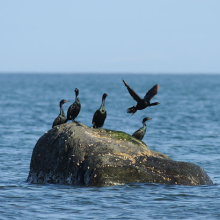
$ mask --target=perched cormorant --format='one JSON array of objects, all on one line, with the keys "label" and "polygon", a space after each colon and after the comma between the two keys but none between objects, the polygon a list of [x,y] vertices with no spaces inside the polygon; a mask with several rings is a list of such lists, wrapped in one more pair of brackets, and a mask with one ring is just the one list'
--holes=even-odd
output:
[{"label": "perched cormorant", "polygon": [[60,101],[60,113],[56,119],[55,119],[53,123],[52,128],[55,126],[65,123],[66,118],[65,115],[62,105],[67,102],[70,102],[68,101],[63,99],[63,100]]},{"label": "perched cormorant", "polygon": [[80,101],[78,97],[79,91],[76,87],[75,91],[76,99],[75,97],[75,101],[68,109],[66,122],[65,120],[66,123],[69,120],[73,120],[71,121],[75,122],[75,119],[78,115],[80,111],[81,107]]},{"label": "perched cormorant", "polygon": [[147,127],[145,123],[146,121],[152,119],[152,118],[145,117],[142,122],[143,123],[143,127],[134,132],[132,135],[133,136],[138,139],[141,140],[142,140],[146,132]]},{"label": "perched cormorant", "polygon": [[128,90],[130,94],[137,103],[136,105],[127,109],[127,113],[132,113],[132,116],[137,110],[141,110],[147,108],[145,107],[161,104],[157,102],[151,103],[150,104],[150,100],[157,94],[159,88],[159,84],[157,84],[150,89],[146,94],[144,97],[144,99],[141,99],[137,93],[131,88],[129,86],[125,81],[123,78],[123,81]]},{"label": "perched cormorant", "polygon": [[106,119],[107,113],[105,109],[105,99],[107,96],[107,95],[105,92],[102,97],[102,103],[100,108],[94,113],[93,120],[92,119],[93,128],[103,127],[105,119]]}]

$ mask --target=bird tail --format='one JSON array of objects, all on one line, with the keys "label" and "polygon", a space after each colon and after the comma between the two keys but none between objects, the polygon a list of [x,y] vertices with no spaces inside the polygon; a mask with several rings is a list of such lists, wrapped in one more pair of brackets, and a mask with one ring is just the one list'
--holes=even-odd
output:
[{"label": "bird tail", "polygon": [[132,107],[131,107],[127,109],[127,113],[132,113],[132,116],[137,110],[135,106],[134,106]]}]

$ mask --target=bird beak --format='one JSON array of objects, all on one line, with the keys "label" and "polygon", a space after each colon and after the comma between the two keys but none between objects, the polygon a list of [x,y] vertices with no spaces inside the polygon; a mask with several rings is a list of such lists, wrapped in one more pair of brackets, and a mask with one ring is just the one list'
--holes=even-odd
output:
[{"label": "bird beak", "polygon": [[67,101],[64,102],[66,103],[67,102],[71,102],[69,100]]}]

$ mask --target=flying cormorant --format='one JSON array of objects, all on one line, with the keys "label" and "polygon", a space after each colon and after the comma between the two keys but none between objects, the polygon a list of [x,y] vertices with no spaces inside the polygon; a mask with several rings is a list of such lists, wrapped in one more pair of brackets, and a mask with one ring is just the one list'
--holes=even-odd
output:
[{"label": "flying cormorant", "polygon": [[150,104],[150,100],[157,94],[159,88],[159,84],[157,84],[150,89],[146,94],[144,97],[144,99],[141,99],[137,93],[126,83],[124,79],[123,80],[123,81],[128,90],[130,94],[137,103],[136,105],[127,109],[127,113],[132,113],[132,116],[137,110],[141,110],[147,108],[145,107],[161,104],[157,102],[151,103]]}]

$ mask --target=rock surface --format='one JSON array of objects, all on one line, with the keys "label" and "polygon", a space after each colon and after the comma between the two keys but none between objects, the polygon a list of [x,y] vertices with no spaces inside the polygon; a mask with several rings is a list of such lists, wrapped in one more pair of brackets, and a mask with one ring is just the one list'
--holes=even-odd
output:
[{"label": "rock surface", "polygon": [[74,184],[88,186],[106,186],[136,182],[143,182],[168,184],[191,185],[196,185],[213,184],[206,172],[198,166],[190,163],[182,162],[177,162],[172,160],[163,154],[150,150],[145,143],[123,132],[101,129],[95,129],[87,127],[80,123],[67,123],[55,127],[47,132],[39,139],[34,148],[32,155],[29,174],[27,181],[34,183],[49,183]]}]

